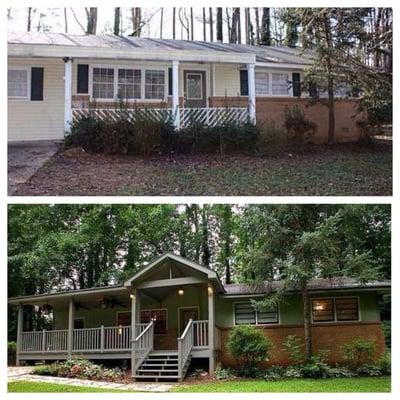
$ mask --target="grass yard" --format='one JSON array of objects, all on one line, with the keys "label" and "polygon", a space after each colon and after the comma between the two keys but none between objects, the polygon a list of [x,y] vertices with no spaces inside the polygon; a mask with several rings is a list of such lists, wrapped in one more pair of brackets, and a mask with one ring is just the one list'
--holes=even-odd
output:
[{"label": "grass yard", "polygon": [[43,382],[23,381],[8,382],[8,392],[46,392],[57,393],[66,392],[81,393],[98,392],[121,393],[130,393],[126,390],[119,390],[96,388],[92,387],[76,386],[60,384],[48,383]]},{"label": "grass yard", "polygon": [[224,195],[228,196],[292,195],[392,195],[392,154],[390,142],[369,148],[361,148],[357,145],[345,144],[330,148],[323,146],[314,146],[263,157],[236,155],[221,156],[217,154],[161,156],[148,158],[138,157],[119,157],[100,154],[88,154],[80,149],[70,149],[56,155],[25,183],[19,185],[15,193],[17,195],[182,195]]},{"label": "grass yard", "polygon": [[390,377],[366,377],[364,378],[347,378],[325,379],[327,380],[298,379],[269,382],[262,380],[240,380],[220,382],[216,382],[188,385],[183,385],[175,387],[172,391],[179,392],[390,392],[391,385],[390,382]]}]

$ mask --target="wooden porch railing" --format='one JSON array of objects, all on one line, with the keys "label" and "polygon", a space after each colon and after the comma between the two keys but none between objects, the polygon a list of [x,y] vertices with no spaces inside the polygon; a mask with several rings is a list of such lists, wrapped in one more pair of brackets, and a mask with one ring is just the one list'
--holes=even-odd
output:
[{"label": "wooden porch railing", "polygon": [[153,347],[154,339],[154,324],[151,320],[147,325],[142,331],[136,338],[132,340],[132,374],[135,375],[140,365],[151,351],[152,351]]},{"label": "wooden porch railing", "polygon": [[67,344],[68,330],[54,330],[50,331],[42,330],[44,331],[22,332],[21,337],[21,352],[62,352],[67,350]]},{"label": "wooden porch railing", "polygon": [[196,320],[198,321],[193,321],[193,330],[194,334],[193,347],[196,348],[207,348],[208,346],[208,339],[209,341],[208,332],[208,320]]},{"label": "wooden porch railing", "polygon": [[186,368],[186,364],[190,356],[193,346],[194,339],[193,330],[193,321],[191,318],[185,328],[185,329],[180,338],[178,338],[178,375],[180,379],[182,379]]}]

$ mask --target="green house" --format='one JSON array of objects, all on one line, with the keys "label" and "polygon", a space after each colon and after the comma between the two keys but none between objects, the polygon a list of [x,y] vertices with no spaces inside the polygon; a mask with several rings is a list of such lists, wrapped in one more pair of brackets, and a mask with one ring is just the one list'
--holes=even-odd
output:
[{"label": "green house", "polygon": [[[237,324],[253,324],[273,341],[273,349],[269,364],[289,364],[288,356],[281,345],[287,335],[295,334],[304,339],[303,326],[303,306],[300,294],[295,288],[275,309],[255,311],[250,300],[264,297],[280,288],[281,282],[266,283],[257,288],[242,284],[223,284],[215,271],[178,256],[167,253],[149,264],[125,282],[119,285],[11,298],[9,304],[18,306],[17,363],[39,360],[61,360],[73,355],[95,360],[113,359],[130,360],[133,377],[137,379],[183,379],[191,362],[200,358],[207,362],[212,375],[217,361],[226,366],[236,364],[226,347],[230,330]],[[390,292],[390,282],[373,282],[361,284],[351,279],[345,278],[339,280],[315,279],[309,286],[312,320],[312,338],[314,351],[329,350],[331,362],[341,362],[340,346],[355,337],[364,337],[375,341],[377,356],[384,351],[384,338],[381,328],[378,300],[382,294]],[[24,331],[24,309],[25,305],[40,306],[52,313],[52,329],[41,331]]]}]

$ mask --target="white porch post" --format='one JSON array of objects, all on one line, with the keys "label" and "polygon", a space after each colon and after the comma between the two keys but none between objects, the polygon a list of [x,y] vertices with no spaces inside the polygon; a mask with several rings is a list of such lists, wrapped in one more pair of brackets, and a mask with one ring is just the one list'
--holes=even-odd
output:
[{"label": "white porch post", "polygon": [[174,60],[173,62],[172,60],[172,104],[173,112],[175,113],[174,118],[174,125],[176,129],[180,128],[179,102],[179,61]]},{"label": "white porch post", "polygon": [[135,373],[135,368],[134,370],[135,360],[135,344],[134,340],[135,340],[137,336],[136,331],[137,320],[136,317],[136,290],[132,290],[130,295],[131,301],[131,371],[132,377]]},{"label": "white porch post", "polygon": [[23,321],[23,306],[21,303],[18,307],[17,327],[17,334],[16,353],[16,365],[19,366],[20,364],[20,354],[21,348],[22,342],[21,344],[22,339]]},{"label": "white porch post", "polygon": [[248,107],[250,120],[254,125],[256,122],[256,106],[255,85],[255,64],[247,64],[248,82]]},{"label": "white porch post", "polygon": [[70,128],[70,123],[72,120],[72,62],[72,58],[66,57],[63,60],[65,65],[64,80],[64,131],[69,134]]},{"label": "white porch post", "polygon": [[69,305],[68,324],[68,347],[67,345],[68,352],[68,356],[72,356],[73,344],[73,330],[74,324],[75,306],[73,298],[71,297],[69,301]]},{"label": "white porch post", "polygon": [[208,293],[208,338],[210,355],[209,356],[209,375],[213,375],[215,367],[215,343],[214,339],[215,321],[214,313],[215,301],[215,297],[213,288],[210,284],[207,289]]}]

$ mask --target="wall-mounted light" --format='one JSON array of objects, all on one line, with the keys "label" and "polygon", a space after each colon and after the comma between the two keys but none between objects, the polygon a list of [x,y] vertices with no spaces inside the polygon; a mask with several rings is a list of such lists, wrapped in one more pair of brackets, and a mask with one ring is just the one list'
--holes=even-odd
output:
[{"label": "wall-mounted light", "polygon": [[119,325],[118,331],[118,335],[122,335],[122,325]]},{"label": "wall-mounted light", "polygon": [[184,293],[184,292],[183,288],[179,288],[178,293],[181,297]]},{"label": "wall-mounted light", "polygon": [[209,285],[207,291],[208,289],[208,294],[211,295],[213,294],[213,290],[212,286]]},{"label": "wall-mounted light", "polygon": [[134,299],[135,297],[135,296],[132,292],[130,295],[130,299]]}]

